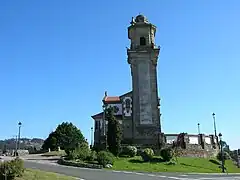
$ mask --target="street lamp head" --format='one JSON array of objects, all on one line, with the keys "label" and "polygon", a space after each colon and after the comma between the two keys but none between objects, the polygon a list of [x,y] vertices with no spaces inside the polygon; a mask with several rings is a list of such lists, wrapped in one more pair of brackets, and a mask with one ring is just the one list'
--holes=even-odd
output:
[{"label": "street lamp head", "polygon": [[93,130],[93,127],[91,127],[91,130]]},{"label": "street lamp head", "polygon": [[196,124],[199,126],[200,124],[201,123]]},{"label": "street lamp head", "polygon": [[17,124],[20,126],[23,124],[20,122]]},{"label": "street lamp head", "polygon": [[222,134],[220,132],[219,135],[220,139],[222,136]]},{"label": "street lamp head", "polygon": [[212,113],[213,118],[215,115],[215,113]]}]

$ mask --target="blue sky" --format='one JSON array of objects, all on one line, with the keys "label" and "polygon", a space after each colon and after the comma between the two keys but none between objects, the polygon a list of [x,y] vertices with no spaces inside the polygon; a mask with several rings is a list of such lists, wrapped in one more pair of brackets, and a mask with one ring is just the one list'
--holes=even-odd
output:
[{"label": "blue sky", "polygon": [[51,130],[64,121],[70,121],[80,128],[86,138],[90,139],[90,127],[94,124],[90,116],[101,111],[101,100],[106,89],[109,95],[120,95],[131,90],[131,81],[130,68],[127,62],[126,47],[130,45],[127,36],[127,28],[132,17],[142,13],[147,16],[149,20],[158,27],[156,41],[161,48],[158,70],[159,93],[161,97],[162,126],[165,133],[177,133],[182,132],[197,133],[197,123],[201,123],[201,132],[213,134],[212,112],[216,112],[217,130],[222,132],[224,139],[234,148],[240,148],[239,140],[240,135],[238,130],[240,126],[239,116],[240,104],[240,55],[239,46],[240,38],[239,34],[240,2],[236,0],[229,1],[205,0],[200,1],[150,0],[146,1],[132,0],[113,1],[107,0],[84,1],[76,0],[66,1],[62,0],[22,1],[0,1],[0,118],[1,122],[0,139],[12,137],[17,134],[17,121],[23,121],[22,136],[27,137],[39,137],[46,138]]}]

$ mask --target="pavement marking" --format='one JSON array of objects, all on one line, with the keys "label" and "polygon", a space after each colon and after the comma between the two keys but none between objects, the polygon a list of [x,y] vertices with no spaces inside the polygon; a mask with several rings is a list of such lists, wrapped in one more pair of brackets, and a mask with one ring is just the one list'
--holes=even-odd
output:
[{"label": "pavement marking", "polygon": [[154,177],[157,175],[151,174],[147,174],[147,176]]},{"label": "pavement marking", "polygon": [[167,176],[158,175],[157,177],[163,178],[167,178]]},{"label": "pavement marking", "polygon": [[146,174],[140,173],[134,173],[137,175],[144,175]]},{"label": "pavement marking", "polygon": [[121,171],[114,170],[111,172],[121,173]]},{"label": "pavement marking", "polygon": [[165,178],[173,179],[182,180],[184,178],[174,177],[167,177]]},{"label": "pavement marking", "polygon": [[200,180],[197,178],[198,179],[193,178],[189,178],[177,177],[171,177],[165,176],[164,178],[170,179],[181,180]]},{"label": "pavement marking", "polygon": [[123,173],[128,174],[133,174],[134,172],[127,171],[123,171]]}]

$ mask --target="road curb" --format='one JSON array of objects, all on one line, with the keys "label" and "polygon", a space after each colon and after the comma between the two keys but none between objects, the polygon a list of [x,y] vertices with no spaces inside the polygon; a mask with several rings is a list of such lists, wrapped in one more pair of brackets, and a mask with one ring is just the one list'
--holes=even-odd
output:
[{"label": "road curb", "polygon": [[184,173],[182,174],[193,175],[240,175],[240,173]]}]

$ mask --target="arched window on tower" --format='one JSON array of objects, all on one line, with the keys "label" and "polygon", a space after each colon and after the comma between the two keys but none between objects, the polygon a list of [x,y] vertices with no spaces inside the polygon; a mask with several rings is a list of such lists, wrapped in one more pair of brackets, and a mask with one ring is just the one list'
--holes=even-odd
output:
[{"label": "arched window on tower", "polygon": [[144,45],[142,46],[146,45],[146,41],[145,37],[140,37],[140,44],[141,46]]}]

